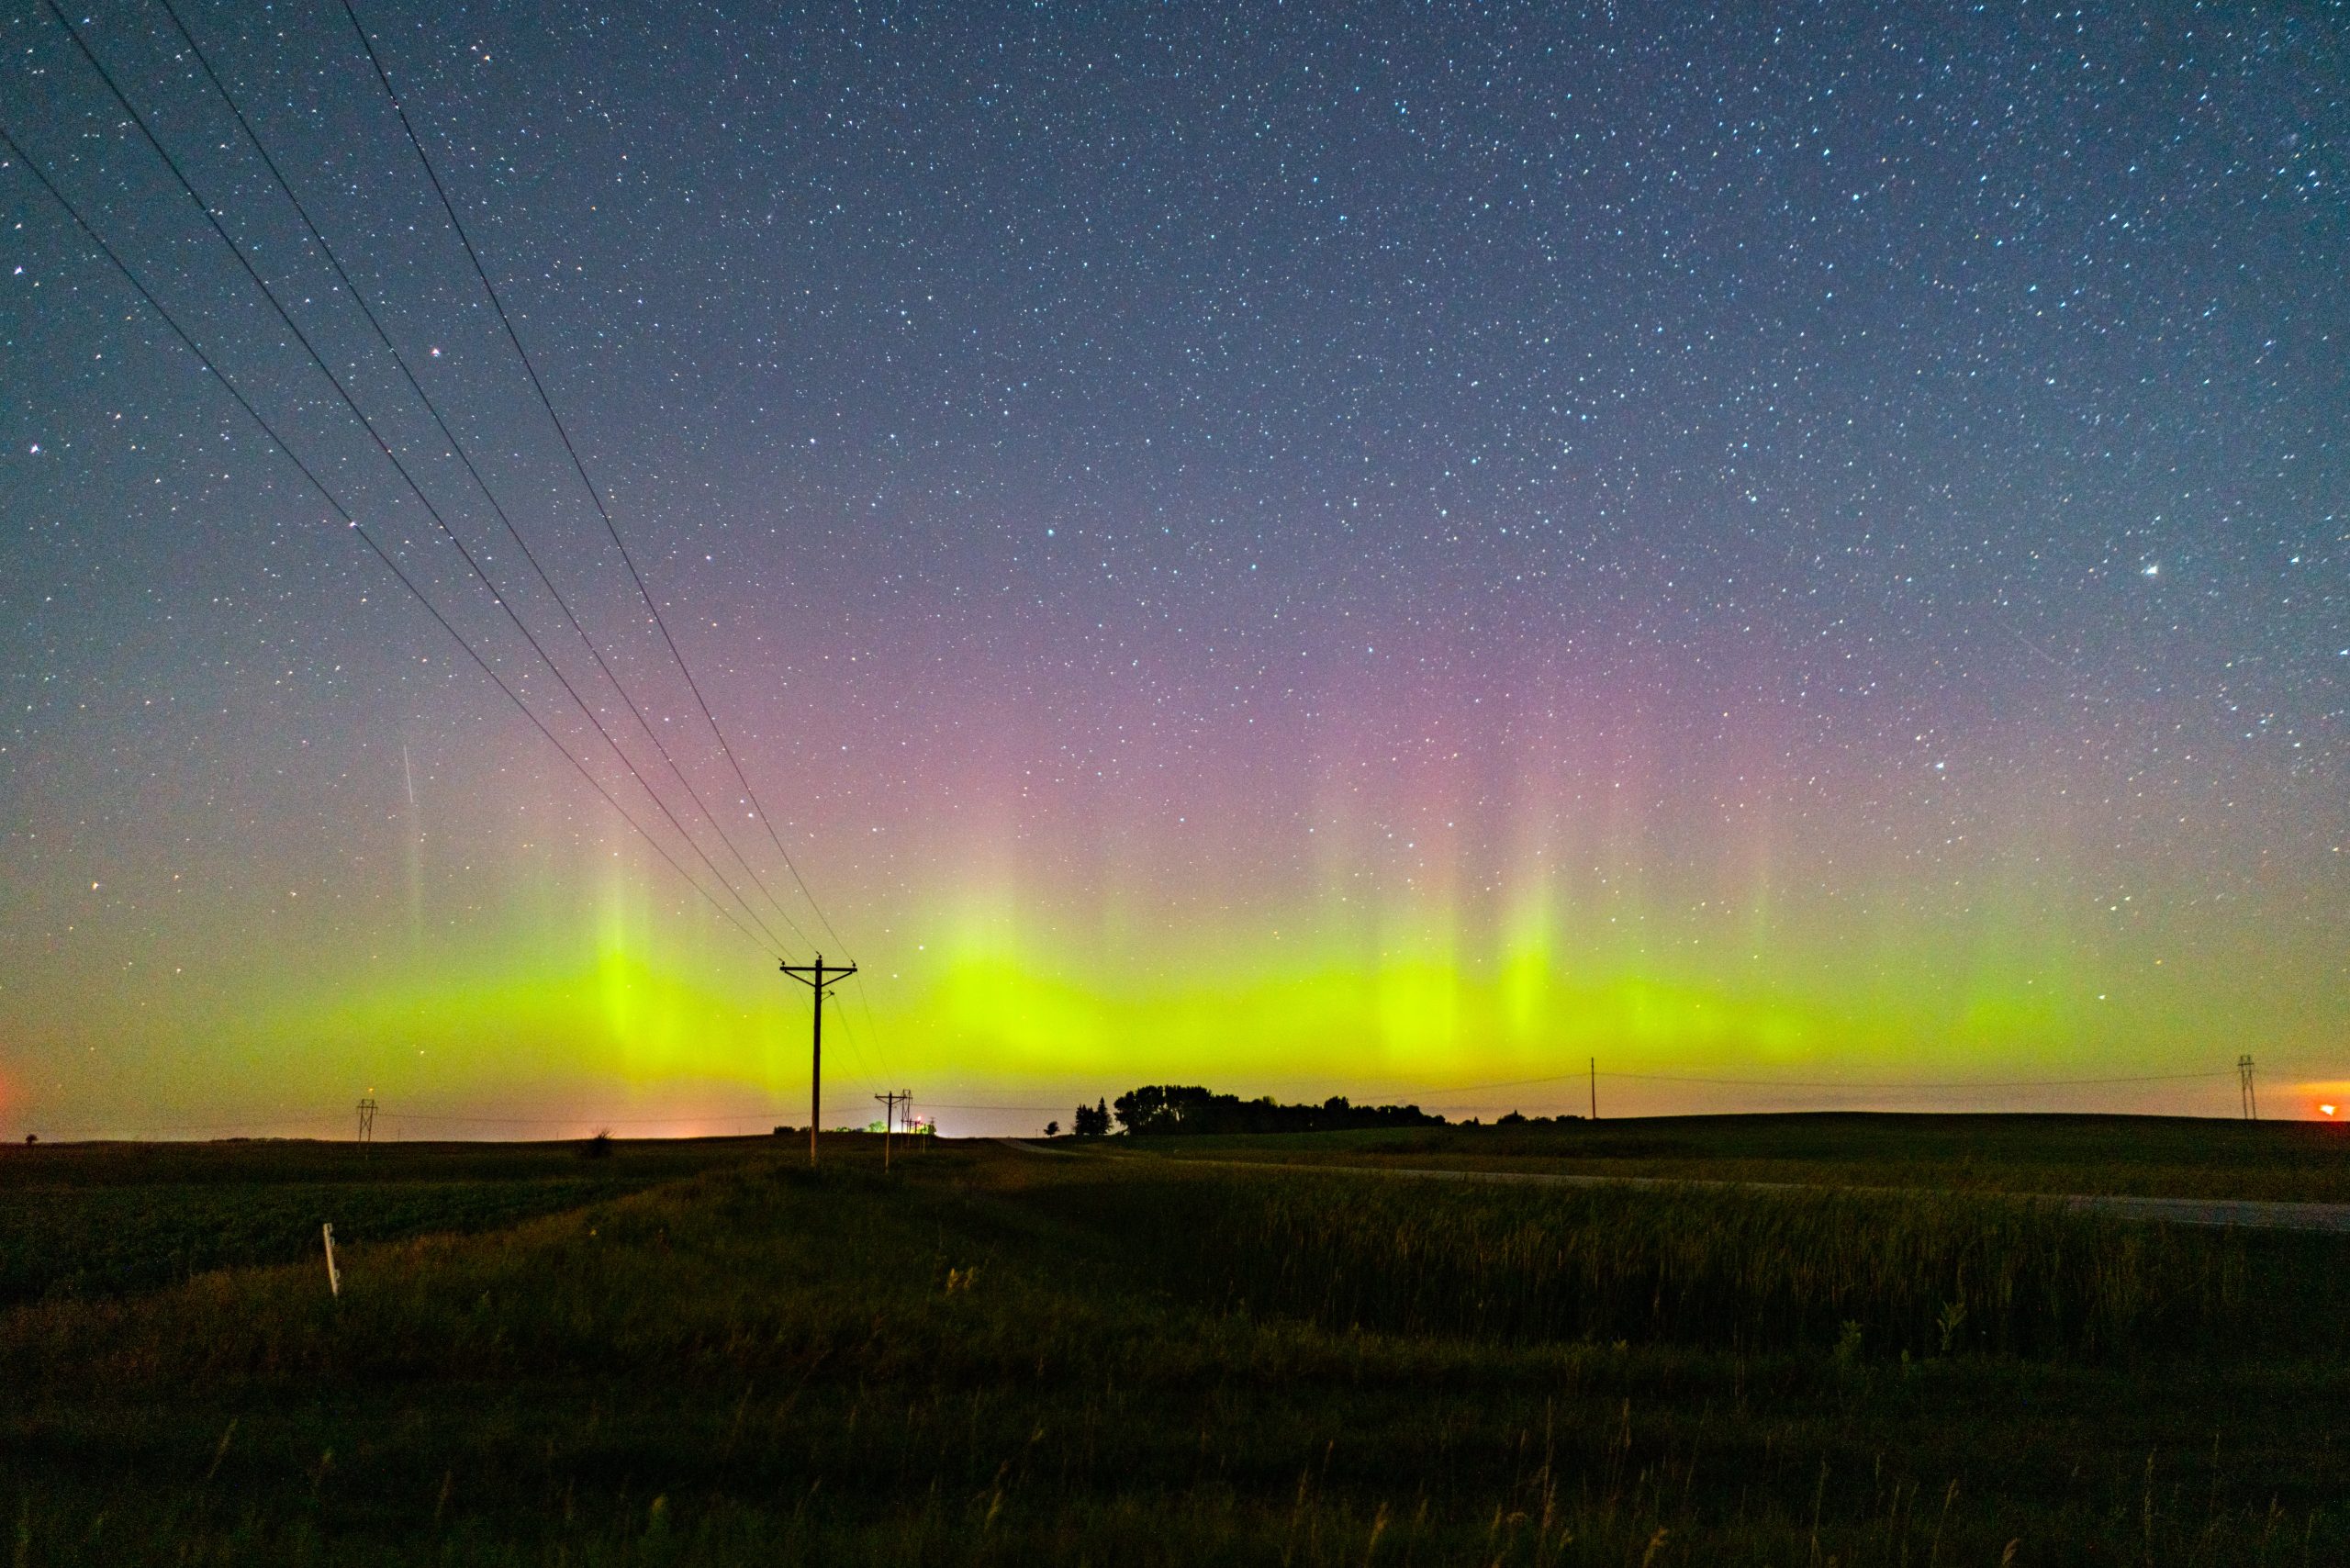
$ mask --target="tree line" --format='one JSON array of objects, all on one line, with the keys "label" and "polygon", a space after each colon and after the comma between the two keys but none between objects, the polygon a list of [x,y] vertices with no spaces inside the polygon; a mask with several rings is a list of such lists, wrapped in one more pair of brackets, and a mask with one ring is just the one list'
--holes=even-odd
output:
[{"label": "tree line", "polygon": [[[1413,1105],[1356,1105],[1340,1094],[1318,1103],[1281,1103],[1269,1096],[1249,1100],[1196,1086],[1156,1085],[1136,1088],[1111,1101],[1076,1107],[1071,1130],[1080,1137],[1109,1135],[1113,1118],[1123,1132],[1142,1136],[1285,1133],[1441,1126],[1446,1119]],[[1047,1126],[1048,1135],[1058,1133],[1058,1123]]]}]

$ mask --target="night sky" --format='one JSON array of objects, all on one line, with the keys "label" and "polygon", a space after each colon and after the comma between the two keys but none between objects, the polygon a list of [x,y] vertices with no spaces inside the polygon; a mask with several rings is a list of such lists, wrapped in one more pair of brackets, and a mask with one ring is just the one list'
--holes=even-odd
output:
[{"label": "night sky", "polygon": [[173,2],[534,554],[784,910],[773,911],[697,814],[408,387],[154,0],[66,12],[550,655],[777,935],[757,935],[507,622],[39,0],[0,21],[0,120],[383,546],[710,896],[637,835],[395,580],[21,165],[0,181],[0,1135],[346,1128],[371,1089],[397,1136],[804,1123],[807,992],[774,972],[778,953],[858,960],[827,1032],[828,1126],[901,1085],[954,1130],[1013,1130],[1141,1081],[1419,1102],[1460,1114],[1581,1108],[1595,1055],[1605,1111],[1841,1105],[2235,1112],[2237,1054],[2256,1057],[2266,1114],[2319,1115],[2350,1072],[2350,9],[2294,7],[1133,6],[446,6],[365,0],[360,16],[675,640],[822,912],[800,895],[668,656],[340,6]]}]

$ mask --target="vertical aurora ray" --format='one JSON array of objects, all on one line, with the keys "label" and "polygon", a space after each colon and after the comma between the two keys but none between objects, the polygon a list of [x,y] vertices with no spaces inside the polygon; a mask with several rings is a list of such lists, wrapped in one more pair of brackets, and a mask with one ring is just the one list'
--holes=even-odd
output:
[{"label": "vertical aurora ray", "polygon": [[[1453,1086],[1562,1074],[1595,1053],[1614,1070],[1718,1077],[2000,1080],[2195,1064],[2216,1014],[2255,999],[2221,970],[2242,948],[2177,946],[2193,922],[2176,905],[2148,929],[2085,929],[2078,890],[2112,868],[2086,845],[2066,795],[2017,773],[1932,786],[1947,845],[1930,877],[1916,872],[1906,807],[1888,807],[1866,768],[1796,778],[1757,763],[1784,746],[1762,727],[1666,764],[1650,736],[1674,718],[1609,722],[1534,695],[1475,722],[1376,707],[1283,727],[1274,742],[1228,731],[1248,790],[1200,771],[1172,801],[1144,801],[1126,780],[1061,767],[1041,737],[1008,722],[965,767],[941,757],[867,860],[811,866],[831,881],[902,889],[866,917],[869,1005],[897,1072],[1010,1099],[1134,1080],[1204,1079],[1246,1089],[1440,1096]],[[251,1056],[322,1078],[358,1075],[411,1103],[549,1103],[600,1095],[618,1106],[787,1114],[804,1085],[804,1014],[738,937],[687,903],[643,853],[599,837],[520,857],[495,909],[477,908],[456,870],[496,849],[477,830],[434,846],[440,935],[357,967],[330,961],[249,992]],[[843,1034],[835,1082],[852,1097],[882,1070]],[[1673,1103],[1740,1103],[1739,1092],[1689,1087]],[[404,812],[385,827],[387,852],[415,847]],[[2162,990],[2125,990],[2132,969],[2160,977]]]},{"label": "vertical aurora ray", "polygon": [[[1455,1086],[1564,1074],[1595,1054],[1613,1070],[1756,1079],[1999,1080],[2199,1066],[2235,1010],[2266,1006],[2242,961],[2258,918],[2217,927],[2188,900],[2080,896],[2124,867],[2083,830],[2069,794],[2021,766],[1960,781],[1940,768],[1924,807],[1885,790],[1871,756],[1837,771],[1768,766],[1787,745],[1760,723],[1667,760],[1651,736],[1690,722],[1685,714],[1607,718],[1534,693],[1476,719],[1318,698],[1320,722],[1227,726],[1210,742],[1234,767],[1190,772],[1167,798],[1145,798],[1128,778],[1069,767],[1014,709],[975,755],[936,756],[912,769],[902,808],[841,860],[817,837],[809,868],[828,885],[896,890],[860,910],[871,1013],[896,1074],[1010,1102],[1143,1080],[1205,1080],[1246,1090],[1440,1097]],[[361,1078],[408,1106],[576,1104],[788,1118],[804,1087],[805,1014],[753,951],[624,840],[457,820],[442,836],[416,834],[402,772],[377,835],[400,887],[369,953],[330,942],[223,991],[220,1016],[238,1018],[239,1060],[213,1081],[240,1092]],[[834,1082],[853,1101],[883,1070],[844,1024]],[[2341,873],[2324,862],[2268,885],[2271,899],[2324,899]],[[1747,1103],[1738,1090],[1685,1087],[1670,1104]],[[495,745],[458,774],[506,778],[514,763]],[[1938,823],[1937,853],[1920,868],[1915,812]],[[2322,1045],[2323,1014],[2312,998],[2300,1038]],[[2218,864],[2243,851],[2224,840],[2204,847]],[[522,799],[554,785],[525,770]],[[184,929],[206,941],[217,911]],[[563,816],[532,805],[518,823]]]}]

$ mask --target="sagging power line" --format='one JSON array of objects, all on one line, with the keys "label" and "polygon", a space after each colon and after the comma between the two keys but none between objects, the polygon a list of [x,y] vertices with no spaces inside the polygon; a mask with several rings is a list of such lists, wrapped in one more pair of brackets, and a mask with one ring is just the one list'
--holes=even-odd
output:
[{"label": "sagging power line", "polygon": [[[388,571],[622,821],[725,920],[775,957],[788,958],[788,944],[628,752],[57,2],[49,12],[398,479],[559,689],[715,885],[715,892],[560,737],[484,649],[464,633],[12,137],[6,145],[171,331]],[[599,672],[618,695],[701,822],[780,924],[803,945],[808,933],[702,793],[532,545],[172,0],[161,0],[172,26],[346,293]],[[350,2],[343,5],[354,34],[533,391],[695,705],[755,817],[818,925],[846,947],[784,842],[622,535],[382,61]],[[859,993],[873,1047],[888,1061],[870,1007]],[[811,1057],[811,1103],[821,1105],[821,1057]],[[822,959],[814,999],[820,1046]],[[831,969],[835,979],[857,972],[855,962]]]},{"label": "sagging power line", "polygon": [[450,423],[382,322],[378,313],[297,193],[235,96],[170,0],[157,0],[203,75],[228,109],[336,276],[397,369],[405,384],[420,403],[541,586],[548,592],[576,636],[693,804],[785,925],[805,945],[813,945],[787,908],[778,900],[669,749],[640,704],[550,577],[482,472],[468,447]]},{"label": "sagging power line", "polygon": [[455,626],[227,374],[6,128],[0,125],[0,145],[30,174],[140,298],[299,473],[331,510],[459,646],[465,655],[599,795],[688,883],[755,945],[765,946],[750,927],[687,870],[667,847],[605,785],[545,723],[520,695]]},{"label": "sagging power line", "polygon": [[2226,1072],[2210,1070],[2121,1076],[1994,1081],[1909,1081],[1847,1079],[1811,1081],[1753,1077],[1688,1075],[1616,1070],[1599,1071],[1593,1058],[1585,1074],[1565,1073],[1527,1079],[1474,1083],[1439,1091],[1432,1097],[1440,1100],[1484,1091],[1556,1085],[1588,1077],[1595,1084],[1597,1078],[1637,1082],[1683,1083],[1730,1087],[1822,1090],[1872,1090],[1892,1092],[1965,1092],[1987,1090],[2061,1088],[2184,1081],[2226,1076]]},{"label": "sagging power line", "polygon": [[689,849],[740,907],[772,955],[781,957],[785,946],[688,829],[550,655],[479,560],[450,523],[372,418],[291,313],[238,240],[232,234],[109,71],[53,0],[44,0],[50,12],[229,253],[382,455],[544,667]]},{"label": "sagging power line", "polygon": [[816,899],[785,845],[710,706],[700,686],[643,577],[599,487],[595,483],[551,397],[386,69],[351,0],[341,2],[356,37],[411,147],[543,409],[615,547],[636,590],[743,791],[747,803],[828,936],[854,959],[854,955]]}]

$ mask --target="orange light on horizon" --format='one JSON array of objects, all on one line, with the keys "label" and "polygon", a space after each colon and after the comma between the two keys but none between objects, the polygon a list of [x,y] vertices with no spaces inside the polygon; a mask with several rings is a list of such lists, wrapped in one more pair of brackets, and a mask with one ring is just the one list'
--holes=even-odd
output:
[{"label": "orange light on horizon", "polygon": [[2336,1114],[2337,1107],[2331,1103],[2324,1103],[2318,1107],[2322,1114],[2328,1117],[2333,1117]]}]

